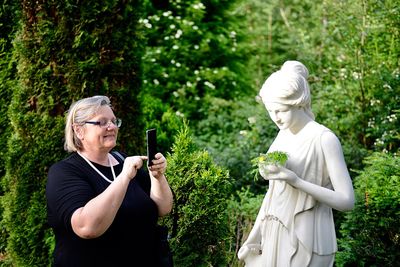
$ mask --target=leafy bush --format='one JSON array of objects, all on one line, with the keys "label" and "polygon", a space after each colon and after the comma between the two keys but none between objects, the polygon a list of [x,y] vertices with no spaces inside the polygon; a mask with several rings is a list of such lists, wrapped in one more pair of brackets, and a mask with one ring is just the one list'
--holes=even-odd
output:
[{"label": "leafy bush", "polygon": [[400,176],[400,158],[394,155],[381,153],[376,153],[365,159],[366,166],[364,170],[360,172],[359,176],[355,179],[356,205],[354,210],[346,215],[344,221],[341,225],[341,233],[343,237],[339,241],[339,251],[337,255],[337,266],[398,266],[398,261],[400,257]]},{"label": "leafy bush", "polygon": [[271,121],[263,105],[259,103],[253,98],[241,99],[233,101],[215,98],[211,101],[212,105],[210,108],[208,116],[196,125],[196,136],[194,139],[198,146],[206,148],[217,164],[228,169],[236,191],[239,191],[243,187],[247,188],[249,185],[253,192],[263,192],[266,184],[265,180],[254,181],[252,172],[251,159],[267,151],[277,131],[276,125]]},{"label": "leafy bush", "polygon": [[209,154],[205,151],[197,149],[192,140],[187,124],[185,124],[176,137],[172,150],[172,154],[167,155],[168,162],[167,177],[176,195],[174,206],[175,211],[178,215],[178,230],[176,236],[172,239],[171,246],[174,252],[174,261],[177,266],[225,266],[227,258],[226,253],[229,243],[229,230],[227,209],[231,188],[227,171],[217,166],[213,161]]},{"label": "leafy bush", "polygon": [[[14,76],[16,72],[16,62],[12,55],[12,42],[16,32],[18,19],[20,15],[18,5],[15,0],[10,2],[4,3],[0,6],[0,115],[0,161],[5,162],[7,155],[7,143],[11,132],[10,121],[9,117],[7,116],[9,104],[10,104],[12,96],[12,89],[15,85]],[[6,241],[8,234],[4,225],[5,224],[0,223],[0,254],[4,253],[6,248],[7,243]],[[2,178],[5,174],[5,164],[0,164],[0,200],[4,193],[3,187],[1,186]],[[0,203],[0,222],[1,222],[3,215],[3,208]]]},{"label": "leafy bush", "polygon": [[[235,1],[225,0],[202,1],[194,0],[187,1],[173,0],[162,4],[158,1],[145,1],[145,16],[140,20],[143,27],[143,34],[146,38],[146,50],[143,56],[143,87],[141,98],[146,108],[144,115],[149,125],[157,124],[166,110],[172,110],[179,116],[189,119],[192,128],[209,113],[210,101],[214,98],[232,99],[249,91],[246,82],[247,75],[243,69],[244,53],[238,50],[237,44],[238,40],[236,29],[238,25],[231,22],[236,18],[228,13]],[[160,128],[160,133],[169,126],[165,122]],[[172,144],[172,137],[169,143],[165,148],[170,148]]]}]

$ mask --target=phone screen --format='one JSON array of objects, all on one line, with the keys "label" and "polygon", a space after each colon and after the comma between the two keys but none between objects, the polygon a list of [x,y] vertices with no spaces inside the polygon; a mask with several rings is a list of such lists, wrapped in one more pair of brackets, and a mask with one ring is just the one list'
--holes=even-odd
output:
[{"label": "phone screen", "polygon": [[157,142],[156,133],[156,129],[150,129],[146,131],[147,145],[147,153],[148,161],[147,165],[150,166],[152,166],[153,165],[152,160],[155,159],[155,155],[157,152]]}]

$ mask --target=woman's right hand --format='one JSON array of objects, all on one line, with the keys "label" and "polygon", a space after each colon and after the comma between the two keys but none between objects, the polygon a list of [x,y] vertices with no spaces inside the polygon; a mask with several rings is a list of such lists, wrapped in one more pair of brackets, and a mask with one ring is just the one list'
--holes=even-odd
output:
[{"label": "woman's right hand", "polygon": [[126,157],[124,162],[123,169],[120,175],[122,175],[126,177],[131,180],[132,179],[136,176],[137,172],[137,170],[141,168],[143,165],[143,160],[147,159],[146,158],[145,156],[129,156],[131,157]]}]

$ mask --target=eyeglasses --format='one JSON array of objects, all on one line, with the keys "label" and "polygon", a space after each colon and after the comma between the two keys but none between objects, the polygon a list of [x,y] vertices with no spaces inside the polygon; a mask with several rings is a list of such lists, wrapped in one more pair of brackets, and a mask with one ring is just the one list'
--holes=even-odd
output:
[{"label": "eyeglasses", "polygon": [[120,127],[122,123],[122,120],[118,118],[110,120],[106,120],[92,121],[86,121],[83,123],[87,124],[91,124],[96,125],[102,128],[107,128],[112,124],[116,126],[117,128],[121,128]]}]

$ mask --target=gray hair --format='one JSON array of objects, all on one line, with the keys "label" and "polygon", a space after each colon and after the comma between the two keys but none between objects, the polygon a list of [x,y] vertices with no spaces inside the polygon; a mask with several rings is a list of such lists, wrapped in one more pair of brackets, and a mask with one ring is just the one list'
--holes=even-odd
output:
[{"label": "gray hair", "polygon": [[111,104],[109,98],[105,96],[94,96],[79,100],[71,104],[69,109],[66,114],[65,136],[64,149],[69,152],[74,152],[79,150],[82,146],[81,140],[78,138],[73,126],[84,125],[85,121],[91,119],[98,111],[101,106],[107,105],[111,107]]},{"label": "gray hair", "polygon": [[311,110],[311,96],[309,86],[307,79],[309,74],[308,69],[300,61],[286,61],[279,70],[270,75],[263,85],[259,93],[264,103],[265,102],[274,102],[297,107],[303,108],[307,115],[314,119],[315,117]]}]

